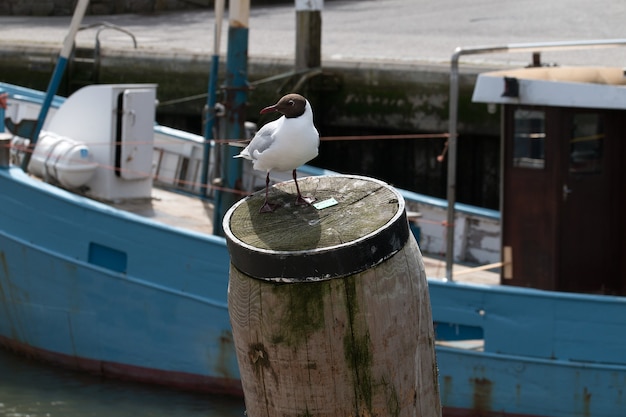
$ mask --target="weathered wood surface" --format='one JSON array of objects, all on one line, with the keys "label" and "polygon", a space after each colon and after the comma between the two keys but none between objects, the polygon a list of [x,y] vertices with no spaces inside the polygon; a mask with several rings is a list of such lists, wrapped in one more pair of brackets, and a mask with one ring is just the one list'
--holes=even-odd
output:
[{"label": "weathered wood surface", "polygon": [[327,177],[322,176],[301,178],[298,182],[303,195],[315,197],[317,203],[333,197],[339,204],[320,210],[312,206],[298,206],[294,205],[296,194],[295,182],[289,181],[274,185],[270,190],[270,202],[281,205],[274,213],[258,213],[263,201],[264,194],[260,192],[252,196],[245,205],[234,211],[230,220],[230,228],[233,234],[243,242],[260,249],[279,251],[295,251],[316,249],[334,246],[353,241],[377,230],[391,220],[397,212],[399,202],[396,194],[379,182],[369,181],[363,177],[347,176]]},{"label": "weathered wood surface", "polygon": [[[231,263],[228,303],[248,415],[252,417],[341,416],[441,416],[429,295],[421,255],[413,236],[408,236],[401,248],[383,261],[355,274],[322,280],[294,280],[288,283],[253,278]],[[270,199],[292,203],[270,214],[257,214],[264,196],[253,196],[229,213],[232,232],[248,243],[252,242],[269,255],[275,249],[275,256],[280,257],[290,250],[306,257],[309,252],[327,248],[341,248],[385,228],[404,206],[390,187],[361,177],[317,177],[299,182],[304,194],[312,194],[320,201],[332,197],[340,204],[323,210],[293,206],[295,187],[292,183],[280,184],[270,191]]]}]

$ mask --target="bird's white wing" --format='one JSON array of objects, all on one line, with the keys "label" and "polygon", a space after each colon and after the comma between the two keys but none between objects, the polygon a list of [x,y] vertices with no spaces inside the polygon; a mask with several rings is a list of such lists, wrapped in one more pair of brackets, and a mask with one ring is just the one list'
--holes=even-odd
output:
[{"label": "bird's white wing", "polygon": [[265,125],[260,129],[259,129],[254,137],[247,147],[243,150],[235,157],[241,157],[252,160],[257,159],[257,155],[263,152],[271,146],[274,141],[273,134],[277,128],[277,121],[272,122]]}]

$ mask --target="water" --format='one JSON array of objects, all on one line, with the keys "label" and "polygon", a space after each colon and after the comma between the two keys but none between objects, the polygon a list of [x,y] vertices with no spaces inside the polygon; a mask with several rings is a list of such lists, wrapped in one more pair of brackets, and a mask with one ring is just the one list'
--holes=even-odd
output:
[{"label": "water", "polygon": [[0,417],[143,417],[179,417],[241,417],[245,415],[243,400],[234,398],[176,391],[163,388],[112,380],[62,369],[37,362],[0,349]]}]

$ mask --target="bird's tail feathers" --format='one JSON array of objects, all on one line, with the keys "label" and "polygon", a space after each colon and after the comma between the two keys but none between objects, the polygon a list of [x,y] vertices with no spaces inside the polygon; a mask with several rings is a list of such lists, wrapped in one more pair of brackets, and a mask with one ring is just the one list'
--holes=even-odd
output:
[{"label": "bird's tail feathers", "polygon": [[247,150],[245,149],[238,154],[233,156],[233,158],[242,158],[250,160],[252,160],[252,159]]}]

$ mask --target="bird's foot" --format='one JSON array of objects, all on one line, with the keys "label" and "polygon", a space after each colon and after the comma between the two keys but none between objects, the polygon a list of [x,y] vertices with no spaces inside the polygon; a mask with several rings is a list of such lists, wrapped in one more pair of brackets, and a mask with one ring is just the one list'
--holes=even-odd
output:
[{"label": "bird's foot", "polygon": [[295,204],[301,206],[306,205],[310,205],[317,200],[313,197],[303,197],[303,196],[299,194],[296,199],[296,200]]},{"label": "bird's foot", "polygon": [[269,213],[274,211],[280,205],[270,203],[266,200],[259,210],[259,213]]}]

